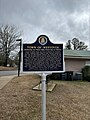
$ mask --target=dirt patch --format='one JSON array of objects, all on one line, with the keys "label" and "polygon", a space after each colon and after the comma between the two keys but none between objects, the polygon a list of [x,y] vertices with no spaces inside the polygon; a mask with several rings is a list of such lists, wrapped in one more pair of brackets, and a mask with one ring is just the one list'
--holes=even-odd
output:
[{"label": "dirt patch", "polygon": [[7,71],[12,70],[17,70],[17,68],[15,67],[8,67],[0,66],[0,71],[5,71],[9,70]]},{"label": "dirt patch", "polygon": [[[0,91],[0,120],[41,120],[42,116],[41,118],[41,91],[35,91],[31,89],[35,86],[35,85],[39,83],[40,79],[40,77],[35,75],[29,75],[25,76],[17,77],[11,81],[1,90]],[[53,91],[51,92],[47,92],[47,120],[89,120],[90,118],[90,83],[88,82],[63,82],[53,81],[53,83],[57,84]]]}]

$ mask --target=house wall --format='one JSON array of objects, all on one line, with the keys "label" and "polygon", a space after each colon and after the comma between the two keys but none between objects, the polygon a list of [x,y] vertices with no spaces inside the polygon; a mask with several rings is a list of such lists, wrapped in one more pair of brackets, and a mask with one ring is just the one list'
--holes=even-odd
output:
[{"label": "house wall", "polygon": [[90,65],[90,60],[87,60],[85,64],[88,65]]},{"label": "house wall", "polygon": [[[81,70],[85,65],[87,60],[80,59],[70,58],[65,58],[65,71],[71,71],[80,72]],[[90,62],[90,61],[89,60],[89,62]]]}]

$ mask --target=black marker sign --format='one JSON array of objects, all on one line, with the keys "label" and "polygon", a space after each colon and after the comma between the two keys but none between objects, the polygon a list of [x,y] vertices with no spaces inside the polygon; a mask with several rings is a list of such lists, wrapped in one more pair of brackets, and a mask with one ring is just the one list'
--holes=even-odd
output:
[{"label": "black marker sign", "polygon": [[55,72],[56,71],[63,71],[63,44],[54,44],[50,42],[49,38],[45,35],[40,35],[37,39],[35,43],[31,44],[23,44],[23,71],[28,71],[35,72],[33,71],[38,72],[51,71]]}]

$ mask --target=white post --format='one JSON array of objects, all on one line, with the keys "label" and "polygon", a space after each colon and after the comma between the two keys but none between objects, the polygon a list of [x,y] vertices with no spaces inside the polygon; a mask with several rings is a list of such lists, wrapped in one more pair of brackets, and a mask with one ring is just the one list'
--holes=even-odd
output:
[{"label": "white post", "polygon": [[46,120],[46,74],[44,72],[42,75],[42,120]]}]

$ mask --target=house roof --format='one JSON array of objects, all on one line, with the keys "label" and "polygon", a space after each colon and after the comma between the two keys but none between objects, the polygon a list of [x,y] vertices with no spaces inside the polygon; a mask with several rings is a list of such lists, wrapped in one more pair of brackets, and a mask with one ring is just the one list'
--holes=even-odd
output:
[{"label": "house roof", "polygon": [[90,59],[90,51],[84,50],[68,50],[64,49],[64,57],[67,58],[75,58],[86,59]]}]

